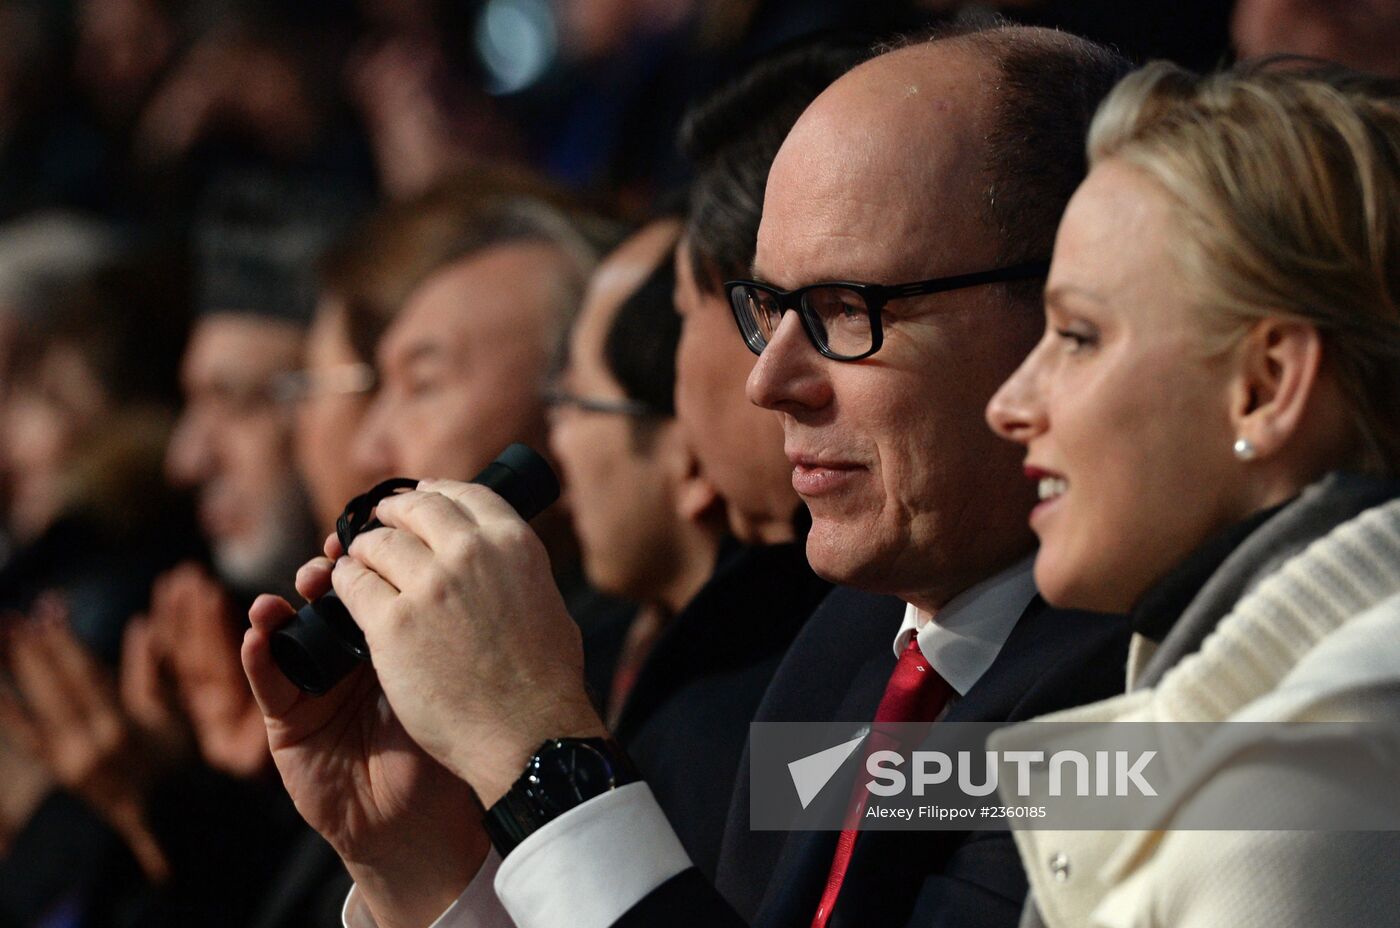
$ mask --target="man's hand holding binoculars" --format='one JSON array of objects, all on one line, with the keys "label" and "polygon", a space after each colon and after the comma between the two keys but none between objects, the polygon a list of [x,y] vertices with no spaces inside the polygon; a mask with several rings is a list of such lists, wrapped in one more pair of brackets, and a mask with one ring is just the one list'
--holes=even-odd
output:
[{"label": "man's hand holding binoculars", "polygon": [[[271,661],[270,636],[292,618],[296,611],[282,598],[264,594],[253,604],[242,650],[243,663],[264,718],[273,759],[300,814],[337,850],[381,928],[428,925],[447,908],[477,872],[490,846],[480,824],[481,810],[469,788],[414,743],[386,702],[373,667],[364,664],[323,697],[308,696],[289,681]],[[331,586],[331,561],[320,557],[304,566],[297,576],[297,590],[310,601],[324,594]],[[330,558],[341,554],[334,535],[326,544]]]},{"label": "man's hand holding binoculars", "polygon": [[607,733],[584,687],[582,636],[563,606],[542,541],[503,499],[478,484],[427,480],[417,490],[381,502],[378,516],[385,526],[357,537],[347,557],[336,563],[333,578],[336,591],[362,627],[388,700],[414,741],[472,786],[487,807],[510,788],[535,750],[548,738],[601,736]]},{"label": "man's hand holding binoculars", "polygon": [[344,558],[335,537],[327,540],[327,556],[304,565],[297,579],[299,592],[311,599],[325,593],[329,582],[364,633],[374,664],[360,667],[323,697],[308,696],[281,675],[271,660],[270,635],[293,616],[292,606],[275,597],[261,596],[249,614],[253,624],[243,647],[244,663],[266,718],[273,757],[301,813],[340,852],[381,926],[430,922],[447,907],[479,868],[489,845],[480,825],[482,810],[506,793],[539,745],[548,738],[606,734],[584,688],[581,638],[557,591],[543,544],[506,501],[481,485],[448,481],[423,481],[417,490],[384,499],[378,506],[379,527],[357,536]]}]

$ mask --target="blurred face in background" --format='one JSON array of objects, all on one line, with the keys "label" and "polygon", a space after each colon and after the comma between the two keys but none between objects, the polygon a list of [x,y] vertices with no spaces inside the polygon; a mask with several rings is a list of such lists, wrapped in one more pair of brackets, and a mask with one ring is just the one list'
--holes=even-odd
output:
[{"label": "blurred face in background", "polygon": [[79,5],[77,20],[77,45],[74,58],[75,79],[102,114],[113,120],[131,118],[145,99],[148,90],[169,61],[177,38],[177,28],[156,0],[86,0]]},{"label": "blurred face in background", "polygon": [[304,494],[295,472],[292,453],[293,410],[276,396],[277,377],[296,370],[301,360],[304,331],[293,323],[248,314],[220,313],[203,317],[196,325],[182,363],[181,378],[186,401],[168,450],[167,470],[173,482],[197,489],[200,523],[212,547],[216,565],[226,581],[243,587],[272,588],[285,584],[312,541]]},{"label": "blurred face in background", "polygon": [[680,27],[691,14],[696,5],[694,0],[553,0],[558,26],[565,52],[571,59],[595,63],[617,53],[627,51],[627,45],[638,37],[664,33]]},{"label": "blurred face in background", "polygon": [[1232,38],[1239,58],[1248,59],[1275,54],[1297,54],[1321,58],[1361,70],[1388,76],[1400,76],[1400,0],[1239,0],[1234,9],[1231,27]]},{"label": "blurred face in background", "polygon": [[298,469],[309,494],[317,529],[329,533],[348,500],[368,489],[380,476],[358,466],[350,451],[369,405],[373,378],[373,368],[359,359],[353,350],[345,326],[345,314],[337,298],[324,295],[306,337],[304,367],[299,378],[299,400],[296,411],[295,453]]},{"label": "blurred face in background", "polygon": [[107,405],[108,398],[97,377],[80,352],[70,346],[58,343],[45,347],[31,370],[14,384],[5,403],[3,421],[3,461],[10,492],[10,528],[21,541],[36,537],[59,515],[65,501],[64,478],[80,440]]},{"label": "blurred face in background", "polygon": [[409,297],[377,347],[376,370],[379,386],[354,446],[355,465],[374,475],[469,480],[510,443],[520,441],[540,447],[545,435],[542,392],[554,346],[560,336],[560,307],[568,259],[553,245],[522,243],[492,247],[454,262],[429,276]]},{"label": "blurred face in background", "polygon": [[[550,447],[560,466],[588,580],[601,591],[641,602],[661,602],[678,610],[693,592],[677,574],[686,567],[686,532],[716,500],[713,493],[693,478],[693,458],[675,418],[664,414],[640,416],[615,410],[630,399],[610,370],[604,348],[620,308],[664,259],[669,261],[677,229],[676,222],[652,224],[611,254],[594,276],[569,340],[567,362],[557,385],[561,399],[550,411]],[[706,574],[713,562],[702,564]]]},{"label": "blurred face in background", "polygon": [[703,291],[696,285],[686,244],[683,240],[676,250],[676,307],[683,320],[676,361],[677,375],[675,398],[677,417],[707,477],[726,501],[731,531],[742,540],[752,543],[780,543],[793,538],[793,517],[800,503],[791,483],[791,467],[783,452],[783,430],[776,414],[750,404],[744,386],[756,360],[745,345],[724,295]]}]

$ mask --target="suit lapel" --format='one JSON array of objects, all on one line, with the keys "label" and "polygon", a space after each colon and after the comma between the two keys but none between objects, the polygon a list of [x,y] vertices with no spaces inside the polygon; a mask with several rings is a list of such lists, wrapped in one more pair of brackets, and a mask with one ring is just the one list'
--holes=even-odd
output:
[{"label": "suit lapel", "polygon": [[[1122,618],[1052,610],[1038,596],[1026,607],[994,664],[965,696],[951,706],[944,722],[1015,722],[1121,692],[1128,631]],[[891,644],[904,608],[899,600],[839,589],[827,598],[800,634],[769,687],[756,721],[871,721],[894,664]],[[731,807],[718,883],[720,890],[755,927],[786,928],[805,925],[819,900],[838,832],[749,832],[749,759],[746,751]],[[940,872],[948,855],[969,839],[966,832],[869,832],[859,839],[831,925],[836,926],[878,923],[903,924],[916,906],[926,878]],[[1024,876],[1015,868],[989,878],[1008,898],[1024,893]]]},{"label": "suit lapel", "polygon": [[[1104,697],[1120,689],[1128,635],[1126,621],[1121,618],[1052,610],[1037,595],[1025,609],[992,666],[963,698],[952,704],[940,724],[1018,721]],[[859,838],[830,925],[834,928],[872,924],[903,925],[918,904],[920,890],[929,876],[942,872],[949,855],[971,838],[966,831],[870,831]],[[1013,872],[986,874],[990,889],[1007,898],[1017,899],[1027,891],[1024,876],[1017,866]]]},{"label": "suit lapel", "polygon": [[831,587],[811,572],[802,545],[793,544],[752,547],[730,542],[722,552],[713,575],[688,606],[678,614],[645,661],[613,734],[625,744],[661,703],[694,679],[782,653]]},{"label": "suit lapel", "polygon": [[[823,601],[801,631],[776,672],[755,717],[755,721],[832,721],[869,722],[894,664],[891,644],[905,607],[900,600],[838,587]],[[735,785],[716,882],[718,890],[754,925],[786,924],[759,911],[773,905],[775,913],[785,912],[813,892],[807,885],[813,880],[811,860],[824,856],[829,862],[834,832],[774,832],[749,830],[749,753],[746,747]],[[811,906],[816,904],[826,870],[818,868]]]}]

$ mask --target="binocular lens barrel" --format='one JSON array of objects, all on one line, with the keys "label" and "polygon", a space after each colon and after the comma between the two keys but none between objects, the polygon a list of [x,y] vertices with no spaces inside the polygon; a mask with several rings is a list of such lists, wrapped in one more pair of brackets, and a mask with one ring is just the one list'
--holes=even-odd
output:
[{"label": "binocular lens barrel", "polygon": [[[303,607],[288,624],[274,633],[270,643],[273,660],[285,676],[306,693],[322,695],[370,656],[363,634],[342,602],[331,592]],[[508,502],[524,520],[530,520],[558,499],[560,488],[557,477],[543,457],[526,445],[517,443],[508,447],[471,482],[489,487]]]}]

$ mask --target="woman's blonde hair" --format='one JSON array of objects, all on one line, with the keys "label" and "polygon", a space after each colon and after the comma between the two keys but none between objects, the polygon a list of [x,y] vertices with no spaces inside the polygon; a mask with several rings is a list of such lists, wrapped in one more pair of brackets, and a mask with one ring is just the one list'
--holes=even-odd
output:
[{"label": "woman's blonde hair", "polygon": [[1230,344],[1259,318],[1285,316],[1312,323],[1323,337],[1325,362],[1339,383],[1354,421],[1357,444],[1350,466],[1390,475],[1400,474],[1400,84],[1320,64],[1274,61],[1203,77],[1159,61],[1131,74],[1105,100],[1092,124],[1088,144],[1090,165],[1112,158],[1141,170],[1166,191],[1183,234],[1174,245],[1187,298],[1205,314],[1209,330],[1222,346]]}]

